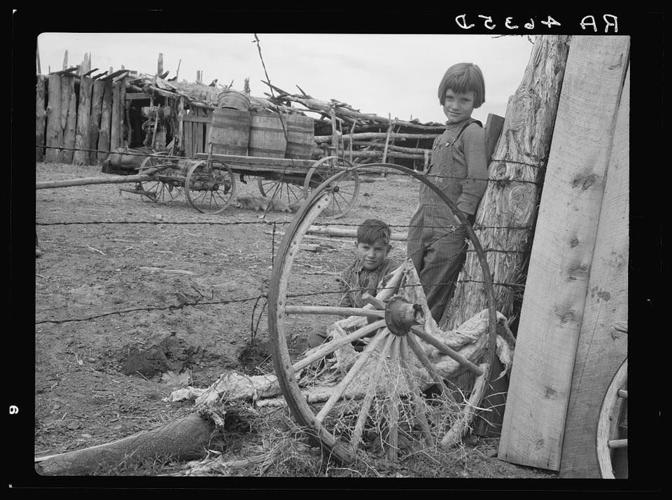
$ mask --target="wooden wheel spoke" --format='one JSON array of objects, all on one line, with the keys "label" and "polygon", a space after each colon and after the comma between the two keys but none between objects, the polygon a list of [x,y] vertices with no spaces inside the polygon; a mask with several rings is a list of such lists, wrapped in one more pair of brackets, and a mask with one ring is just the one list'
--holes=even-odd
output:
[{"label": "wooden wheel spoke", "polygon": [[406,338],[402,338],[400,345],[400,365],[405,378],[414,403],[415,413],[421,428],[423,436],[427,445],[431,446],[434,441],[432,437],[431,430],[427,417],[423,410],[425,404],[420,395],[420,390],[415,380],[408,364],[408,343]]},{"label": "wooden wheel spoke", "polygon": [[457,352],[452,349],[440,340],[424,330],[421,326],[412,326],[411,329],[414,334],[429,344],[437,348],[442,353],[447,355],[476,374],[481,375],[482,371],[479,367]]},{"label": "wooden wheel spoke", "polygon": [[438,385],[440,390],[445,393],[443,379],[432,364],[426,354],[422,349],[413,336],[405,336],[412,351],[421,363],[432,379]]},{"label": "wooden wheel spoke", "polygon": [[323,345],[313,353],[293,365],[294,372],[297,372],[314,362],[332,353],[342,346],[359,339],[384,326],[386,321],[382,320],[378,320],[351,333],[339,339],[330,341]]},{"label": "wooden wheel spoke", "polygon": [[[400,398],[399,397],[397,381],[392,382],[391,397],[387,399],[388,419],[388,445],[386,453],[388,459],[393,461],[397,459],[398,451],[399,413]],[[389,363],[393,371],[399,363],[399,339],[395,338],[392,344],[390,359]]]},{"label": "wooden wheel spoke", "polygon": [[356,361],[341,381],[333,390],[331,395],[325,404],[316,416],[316,420],[321,423],[327,415],[334,407],[356,375],[359,372],[383,338],[389,334],[385,328],[375,336],[364,350],[359,355]]},{"label": "wooden wheel spoke", "polygon": [[377,362],[370,381],[361,407],[358,416],[350,441],[352,447],[356,449],[359,446],[366,421],[370,411],[377,389],[378,382],[381,376],[382,367],[385,359],[394,339],[394,336],[388,335],[380,356]]},{"label": "wooden wheel spoke", "polygon": [[320,315],[353,316],[361,316],[373,318],[384,318],[385,312],[377,309],[357,308],[325,306],[286,305],[285,308],[285,314],[313,314]]}]

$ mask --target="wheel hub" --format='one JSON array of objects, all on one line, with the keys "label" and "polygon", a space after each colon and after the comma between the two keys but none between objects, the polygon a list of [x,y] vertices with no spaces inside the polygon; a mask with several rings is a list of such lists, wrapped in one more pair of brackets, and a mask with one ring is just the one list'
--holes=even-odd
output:
[{"label": "wheel hub", "polygon": [[419,304],[414,304],[399,295],[391,298],[385,307],[385,319],[387,327],[393,335],[404,336],[408,334],[412,326],[424,323],[424,316],[422,308]]}]

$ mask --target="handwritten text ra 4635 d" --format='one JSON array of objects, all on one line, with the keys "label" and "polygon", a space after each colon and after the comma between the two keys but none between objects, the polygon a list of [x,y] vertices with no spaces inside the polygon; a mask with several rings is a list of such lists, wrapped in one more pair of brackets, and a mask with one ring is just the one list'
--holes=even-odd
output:
[{"label": "handwritten text ra 4635 d", "polygon": [[[478,27],[482,27],[488,30],[493,30],[502,26],[508,30],[514,31],[531,30],[544,26],[550,30],[561,27],[561,23],[549,15],[544,18],[534,19],[536,18],[517,19],[512,16],[502,17],[501,19],[497,19],[489,15],[476,15],[461,14],[455,17],[455,21],[458,27],[464,30],[468,30]],[[618,33],[618,20],[617,16],[610,14],[604,14],[596,16],[592,15],[584,15],[577,23],[583,31],[596,33],[602,31],[602,27],[604,33]]]}]

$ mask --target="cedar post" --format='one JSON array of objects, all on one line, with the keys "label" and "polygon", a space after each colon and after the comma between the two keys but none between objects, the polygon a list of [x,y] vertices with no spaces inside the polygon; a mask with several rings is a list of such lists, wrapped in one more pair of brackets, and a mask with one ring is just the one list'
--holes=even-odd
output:
[{"label": "cedar post", "polygon": [[77,165],[89,165],[90,152],[88,150],[90,146],[90,122],[93,79],[86,77],[81,77],[80,82],[79,103],[77,115],[77,129],[75,141],[75,146],[74,163]]},{"label": "cedar post", "polygon": [[46,91],[47,79],[45,76],[37,74],[36,91],[36,147],[36,161],[39,162],[43,161],[45,152],[44,148],[40,147],[45,145],[46,119],[47,110],[46,109]]},{"label": "cedar post", "polygon": [[157,75],[162,75],[164,71],[163,68],[163,54],[161,53],[158,54],[157,69]]},{"label": "cedar post", "polygon": [[593,253],[615,120],[627,66],[630,41],[626,36],[580,36],[572,38],[560,98],[532,250],[518,332],[516,349],[499,449],[499,458],[518,464],[553,470],[559,469],[574,364],[588,289],[588,280],[593,263]]}]

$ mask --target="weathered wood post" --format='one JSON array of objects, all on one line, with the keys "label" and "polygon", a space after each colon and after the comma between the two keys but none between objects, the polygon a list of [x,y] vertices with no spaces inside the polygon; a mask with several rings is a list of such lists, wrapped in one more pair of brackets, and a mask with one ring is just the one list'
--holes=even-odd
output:
[{"label": "weathered wood post", "polygon": [[89,165],[90,152],[88,150],[90,146],[90,128],[91,108],[93,80],[87,77],[82,77],[80,80],[79,103],[77,114],[77,129],[75,141],[75,146],[74,163],[77,165]]},{"label": "weathered wood post", "polygon": [[621,97],[608,167],[588,285],[588,291],[574,367],[560,468],[561,477],[600,478],[600,471],[595,447],[599,414],[602,401],[612,378],[621,364],[627,357],[627,343],[628,303],[629,209],[629,142],[630,74],[628,69]]},{"label": "weathered wood post", "polygon": [[607,165],[609,160],[615,121],[629,54],[629,36],[580,36],[572,38],[563,83],[531,255],[517,339],[517,343],[499,448],[499,458],[514,463],[553,470],[559,470],[563,437],[578,339],[585,305]]},{"label": "weathered wood post", "polygon": [[112,113],[112,82],[108,80],[103,81],[103,92],[101,118],[98,143],[98,155],[97,157],[99,162],[103,161],[106,157],[110,148],[111,119]]},{"label": "weathered wood post", "polygon": [[61,112],[61,80],[59,74],[50,74],[48,77],[48,97],[46,113],[47,118],[46,133],[46,144],[45,161],[50,162],[54,162],[58,161],[59,152],[58,148],[62,146],[62,141]]},{"label": "weathered wood post", "polygon": [[46,93],[47,77],[38,74],[36,84],[36,147],[36,161],[39,162],[43,161],[45,152],[44,148],[38,147],[45,145],[46,119],[47,112],[46,107]]},{"label": "weathered wood post", "polygon": [[91,114],[89,124],[89,142],[88,149],[90,149],[89,156],[89,164],[96,164],[98,159],[98,153],[93,150],[98,150],[98,144],[102,113],[104,89],[105,87],[104,81],[97,80],[93,80],[93,86],[91,104]]},{"label": "weathered wood post", "polygon": [[76,133],[77,117],[77,97],[75,84],[76,76],[66,75],[61,76],[61,91],[62,95],[61,114],[61,125],[63,128],[63,149],[59,157],[59,162],[70,164],[73,160]]}]

